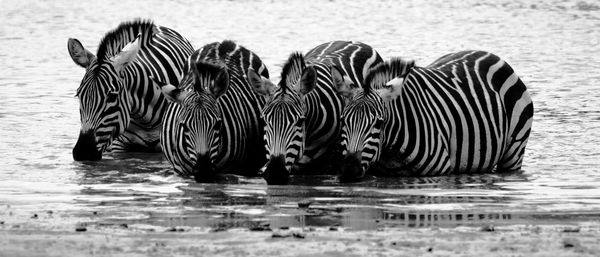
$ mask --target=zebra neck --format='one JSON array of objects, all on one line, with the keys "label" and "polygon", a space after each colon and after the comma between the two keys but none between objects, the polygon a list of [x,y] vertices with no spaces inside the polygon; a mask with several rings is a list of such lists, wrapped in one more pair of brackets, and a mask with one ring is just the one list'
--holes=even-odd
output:
[{"label": "zebra neck", "polygon": [[397,99],[384,105],[384,122],[381,134],[381,147],[382,155],[391,154],[402,154],[406,149],[406,144],[409,133],[406,124],[406,115],[403,108],[397,108],[402,105],[401,96]]},{"label": "zebra neck", "polygon": [[163,115],[166,110],[167,102],[159,90],[152,85],[149,81],[142,81],[139,85],[134,85],[129,88],[131,112],[131,119],[141,128],[149,130],[160,129],[160,123],[161,125]]}]

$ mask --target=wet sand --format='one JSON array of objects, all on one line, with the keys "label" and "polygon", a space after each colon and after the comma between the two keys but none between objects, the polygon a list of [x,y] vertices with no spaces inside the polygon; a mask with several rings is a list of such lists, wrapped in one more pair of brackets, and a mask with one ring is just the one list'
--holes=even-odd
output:
[{"label": "wet sand", "polygon": [[600,256],[600,222],[586,222],[575,224],[513,225],[494,227],[492,225],[481,227],[429,228],[387,228],[376,231],[352,231],[341,228],[294,228],[253,231],[241,228],[222,231],[187,227],[158,227],[112,224],[78,225],[83,232],[35,228],[35,226],[2,224],[0,228],[0,256],[312,256],[493,256]]}]

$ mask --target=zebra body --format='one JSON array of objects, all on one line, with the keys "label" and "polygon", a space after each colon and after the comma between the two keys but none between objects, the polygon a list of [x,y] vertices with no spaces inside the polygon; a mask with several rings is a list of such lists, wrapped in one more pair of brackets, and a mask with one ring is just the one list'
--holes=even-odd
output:
[{"label": "zebra body", "polygon": [[178,174],[185,176],[194,176],[195,180],[201,182],[213,182],[220,173],[234,173],[242,175],[256,175],[259,169],[265,162],[263,139],[263,128],[260,121],[260,111],[265,102],[264,98],[254,93],[246,75],[249,69],[259,73],[262,79],[268,80],[269,75],[266,67],[255,53],[229,40],[206,45],[191,55],[186,65],[186,72],[178,88],[161,82],[163,91],[169,99],[175,100],[169,106],[165,116],[161,139],[163,152]]},{"label": "zebra body", "polygon": [[[328,155],[338,143],[341,126],[340,116],[343,110],[346,94],[356,87],[361,85],[367,71],[382,61],[378,53],[365,43],[345,41],[334,41],[317,46],[304,55],[297,53],[293,53],[282,68],[281,80],[277,89],[271,90],[261,90],[270,97],[262,113],[265,124],[265,144],[268,152],[267,156],[268,162],[263,169],[265,178],[269,184],[286,184],[290,173],[311,173],[316,168],[322,169]],[[259,83],[255,83],[256,88],[264,89]]]},{"label": "zebra body", "polygon": [[414,62],[394,59],[372,70],[366,79],[364,90],[356,94],[352,103],[344,111],[344,126],[342,137],[345,159],[340,179],[345,182],[362,177],[369,168],[392,175],[421,176],[473,173],[515,171],[521,168],[525,148],[531,128],[533,112],[533,104],[525,86],[509,65],[494,54],[481,51],[464,51],[446,55],[426,67],[414,67]]},{"label": "zebra body", "polygon": [[162,119],[167,103],[159,88],[154,86],[148,79],[149,75],[177,85],[186,59],[193,51],[191,44],[174,30],[154,24],[150,21],[137,20],[121,24],[102,39],[96,55],[85,49],[77,39],[69,39],[68,44],[69,53],[75,63],[85,68],[86,72],[77,91],[80,104],[81,128],[79,138],[73,150],[74,160],[100,160],[104,151],[143,151],[156,152],[160,151],[159,136]]}]

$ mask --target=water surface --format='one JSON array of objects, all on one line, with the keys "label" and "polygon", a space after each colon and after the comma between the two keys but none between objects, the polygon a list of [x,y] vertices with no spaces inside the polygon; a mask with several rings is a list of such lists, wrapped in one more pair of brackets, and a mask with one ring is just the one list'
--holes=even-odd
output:
[{"label": "water surface", "polygon": [[[0,168],[0,218],[6,224],[35,224],[55,229],[72,229],[75,223],[88,222],[98,226],[126,224],[151,228],[190,227],[221,229],[236,227],[259,228],[268,224],[272,227],[316,227],[339,226],[349,229],[370,230],[385,227],[407,227],[570,222],[600,220],[600,93],[600,4],[592,0],[500,1],[368,1],[203,1],[199,2],[177,1],[30,1],[4,0],[0,15],[0,150],[3,162]],[[73,63],[67,53],[66,44],[69,37],[77,38],[94,53],[101,36],[122,21],[136,17],[152,18],[156,23],[175,29],[188,38],[196,48],[214,41],[233,39],[259,54],[277,80],[281,64],[293,50],[304,51],[329,40],[359,40],[374,46],[384,58],[399,56],[415,59],[418,65],[424,65],[449,52],[470,49],[489,50],[507,60],[527,85],[535,105],[535,116],[522,174],[387,179],[375,178],[356,184],[340,185],[333,176],[295,177],[291,186],[268,186],[259,178],[236,178],[229,184],[197,184],[172,175],[169,165],[160,154],[109,154],[99,163],[75,163],[70,155],[79,131],[78,101],[74,96],[84,71]],[[298,202],[310,202],[309,208],[298,208]]]}]

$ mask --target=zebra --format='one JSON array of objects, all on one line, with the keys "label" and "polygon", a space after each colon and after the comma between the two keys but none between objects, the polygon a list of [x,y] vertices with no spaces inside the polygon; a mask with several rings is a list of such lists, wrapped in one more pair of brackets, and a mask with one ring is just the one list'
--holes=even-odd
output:
[{"label": "zebra", "polygon": [[343,164],[340,168],[339,177],[340,182],[351,182],[362,178],[368,170],[376,174],[394,176],[428,176],[517,171],[521,169],[525,149],[531,129],[533,116],[533,103],[525,85],[506,62],[494,54],[483,51],[463,51],[445,55],[426,67],[415,66],[414,61],[400,58],[393,58],[369,71],[362,89],[354,92],[351,103],[346,107],[343,114],[342,144]]},{"label": "zebra", "polygon": [[352,89],[360,86],[364,76],[368,70],[383,61],[377,52],[368,45],[360,42],[344,41],[333,41],[316,46],[305,55],[298,52],[292,53],[282,68],[281,79],[277,88],[266,82],[251,72],[248,75],[257,93],[262,95],[266,95],[269,99],[262,112],[262,117],[265,124],[265,146],[268,152],[267,158],[269,162],[263,167],[262,172],[268,184],[287,184],[291,173],[302,174],[308,174],[318,166],[325,164],[329,155],[335,150],[341,128],[341,123],[340,119],[344,104]]},{"label": "zebra", "polygon": [[193,53],[186,62],[185,73],[178,87],[156,80],[162,91],[170,102],[165,115],[161,135],[161,144],[164,155],[174,168],[175,172],[185,177],[193,176],[197,182],[217,182],[223,173],[234,173],[247,176],[255,176],[266,160],[263,143],[263,127],[260,120],[260,111],[265,102],[265,98],[254,93],[247,76],[249,70],[266,84],[269,80],[269,73],[259,56],[242,46],[229,40],[206,45]]},{"label": "zebra", "polygon": [[166,109],[166,101],[159,88],[154,86],[147,78],[152,76],[174,84],[178,83],[186,58],[193,52],[193,48],[189,42],[174,30],[156,25],[152,21],[138,19],[121,23],[117,28],[107,33],[100,42],[96,56],[86,49],[78,39],[69,38],[67,44],[69,54],[76,64],[87,69],[75,96],[79,98],[81,126],[79,137],[73,149],[73,157],[75,161],[100,160],[104,151],[127,151],[160,152],[159,133],[163,114]]}]

